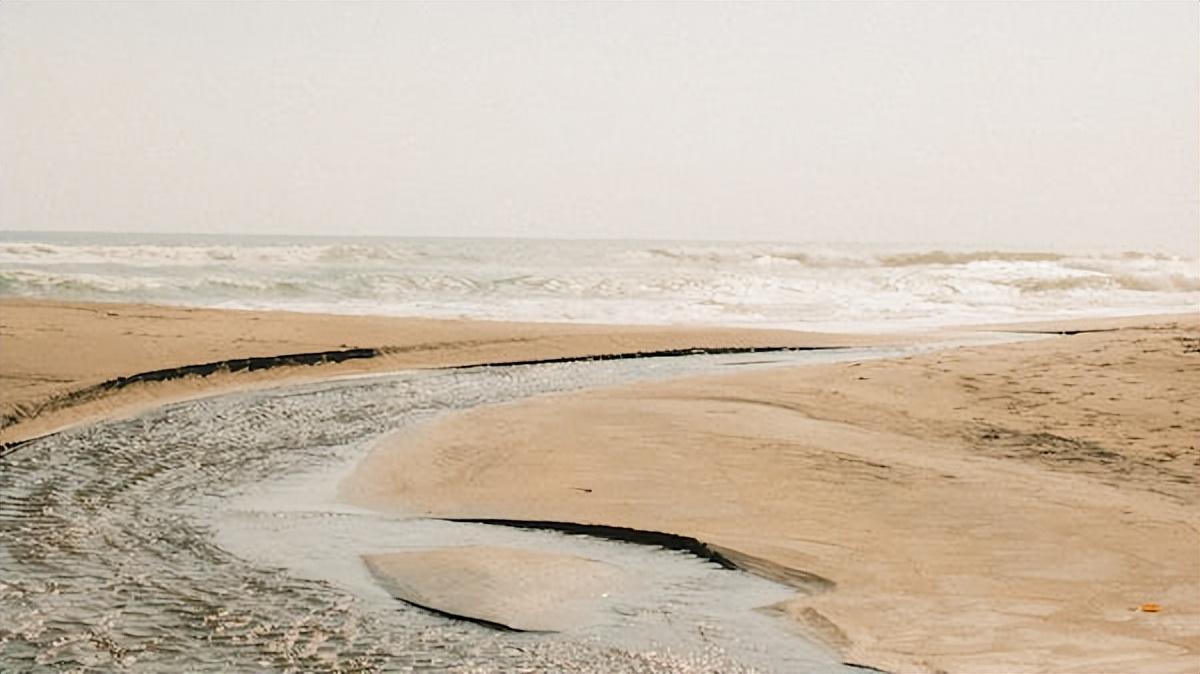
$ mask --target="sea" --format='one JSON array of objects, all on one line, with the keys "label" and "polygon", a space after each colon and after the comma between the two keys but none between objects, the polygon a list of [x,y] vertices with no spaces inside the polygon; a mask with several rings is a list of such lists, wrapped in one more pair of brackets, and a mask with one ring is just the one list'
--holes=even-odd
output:
[{"label": "sea", "polygon": [[1200,307],[1200,262],[1196,257],[1126,250],[1048,251],[922,245],[768,242],[336,237],[87,233],[0,231],[0,297],[151,303],[202,307],[544,322],[745,326],[837,331],[899,331],[951,325],[1191,311]]}]

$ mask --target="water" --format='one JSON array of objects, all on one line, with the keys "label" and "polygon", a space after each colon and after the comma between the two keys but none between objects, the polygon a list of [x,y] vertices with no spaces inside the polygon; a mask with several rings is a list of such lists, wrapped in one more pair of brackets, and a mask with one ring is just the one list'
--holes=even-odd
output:
[{"label": "water", "polygon": [[[894,356],[918,350],[855,349],[782,354],[749,366],[744,356],[699,356],[403,373],[220,396],[166,406],[129,420],[102,423],[38,440],[0,459],[0,671],[578,671],[729,671],[848,672],[831,655],[799,638],[780,622],[753,609],[789,596],[791,590],[675,552],[550,533],[380,515],[339,504],[332,494],[336,478],[357,462],[380,435],[428,421],[439,414],[556,391],[736,368]],[[391,599],[372,582],[358,559],[364,553],[470,543],[513,546],[577,554],[606,561],[643,579],[642,591],[615,596],[603,622],[552,635],[501,632],[437,616]]]},{"label": "water", "polygon": [[784,327],[825,330],[888,330],[961,324],[1193,310],[1200,301],[1200,260],[1159,254],[1115,251],[1064,253],[890,246],[810,244],[351,238],[22,233],[0,231],[0,296],[163,303],[215,307],[511,320],[646,324],[657,323]]}]

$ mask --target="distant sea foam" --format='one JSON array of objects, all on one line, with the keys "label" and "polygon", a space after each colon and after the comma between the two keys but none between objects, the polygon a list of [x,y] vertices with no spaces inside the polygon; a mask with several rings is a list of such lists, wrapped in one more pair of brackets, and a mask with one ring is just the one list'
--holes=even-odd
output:
[{"label": "distant sea foam", "polygon": [[0,232],[0,296],[174,304],[213,307],[529,321],[753,326],[832,330],[888,330],[959,324],[1196,310],[1200,303],[1200,262],[1193,258],[1138,252],[1064,253],[905,246],[780,243],[321,238]]}]

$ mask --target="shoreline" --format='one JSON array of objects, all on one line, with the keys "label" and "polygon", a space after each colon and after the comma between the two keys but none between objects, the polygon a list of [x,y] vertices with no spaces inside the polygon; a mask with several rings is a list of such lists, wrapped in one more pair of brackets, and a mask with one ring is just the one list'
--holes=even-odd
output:
[{"label": "shoreline", "polygon": [[[941,335],[987,331],[1066,333],[1071,337],[995,346],[972,346],[874,362],[796,366],[561,394],[450,415],[395,446],[382,441],[346,489],[355,503],[382,510],[415,508],[433,517],[627,528],[694,540],[738,567],[769,578],[822,578],[829,583],[770,609],[807,635],[840,650],[844,660],[890,671],[1183,671],[1200,648],[1200,605],[1195,596],[1199,451],[1186,438],[1200,436],[1200,422],[1187,418],[1187,403],[1200,395],[1200,320],[1184,314],[947,329]],[[1,374],[26,377],[32,386],[5,394],[3,408],[33,412],[0,430],[0,442],[17,443],[26,435],[135,413],[170,402],[242,390],[416,368],[454,367],[694,348],[697,339],[713,349],[819,348],[917,343],[934,339],[930,333],[863,336],[752,330],[483,323],[2,300],[0,304]],[[122,378],[130,383],[39,415],[34,402]],[[170,366],[187,376],[154,380],[154,368],[126,371],[139,363]],[[58,360],[81,351],[98,358],[90,372]],[[314,345],[296,363],[264,350]],[[524,496],[503,488],[537,474]],[[1162,603],[1162,614],[1138,613],[1139,600]],[[444,450],[472,446],[467,463]],[[587,491],[561,492],[556,484],[586,484]],[[324,362],[362,348],[373,353]],[[187,361],[207,353],[226,357]]]}]

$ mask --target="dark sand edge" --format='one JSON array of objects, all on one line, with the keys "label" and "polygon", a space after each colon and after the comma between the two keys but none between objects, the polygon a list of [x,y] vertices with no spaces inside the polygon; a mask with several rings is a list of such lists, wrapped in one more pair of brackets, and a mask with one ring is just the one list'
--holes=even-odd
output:
[{"label": "dark sand edge", "polygon": [[[445,521],[493,525],[513,528],[556,531],[573,535],[580,535],[683,552],[718,565],[724,569],[746,573],[786,586],[802,596],[811,596],[835,590],[837,586],[834,581],[810,572],[790,567],[725,546],[712,544],[691,536],[679,534],[620,526],[563,521],[490,518],[437,518]],[[793,620],[792,625],[803,637],[820,646],[841,660],[841,664],[867,672],[878,672],[886,674],[885,670],[845,660],[851,642],[837,625],[814,609],[808,607],[803,614],[790,616]],[[760,608],[767,613],[777,612],[781,618],[787,616],[787,612],[771,605]],[[448,617],[459,617],[452,614],[434,611]],[[461,619],[476,622],[473,618],[466,616]]]},{"label": "dark sand edge", "polygon": [[695,537],[679,534],[620,526],[562,521],[505,519],[499,518],[441,518],[445,521],[482,524],[523,529],[549,530],[684,552],[718,565],[727,570],[737,570],[764,578],[809,595],[835,590],[836,582],[813,573],[789,567],[727,547],[708,543]]},{"label": "dark sand edge", "polygon": [[[42,401],[21,406],[0,418],[0,430],[11,429],[42,414],[62,411],[81,404],[98,400],[107,395],[135,385],[179,380],[193,377],[204,378],[213,375],[308,366],[318,366],[386,356],[392,351],[391,347],[359,348],[232,359],[153,370],[115,378],[47,398]],[[470,363],[411,369],[451,370],[490,367],[504,367],[649,358],[665,358],[710,355],[793,352],[852,348],[844,346],[769,346],[765,347],[697,347],[644,351],[588,354],[552,358]],[[36,436],[0,443],[0,458],[31,442],[62,432],[66,428]]]},{"label": "dark sand edge", "polygon": [[23,406],[0,417],[0,429],[8,428],[44,412],[50,412],[95,399],[105,394],[141,383],[169,381],[193,376],[206,377],[218,372],[232,373],[241,372],[251,372],[280,367],[317,365],[342,362],[354,359],[374,358],[380,355],[380,350],[371,348],[353,348],[349,349],[231,359],[146,371],[118,377],[49,397],[45,400]]}]

